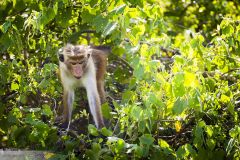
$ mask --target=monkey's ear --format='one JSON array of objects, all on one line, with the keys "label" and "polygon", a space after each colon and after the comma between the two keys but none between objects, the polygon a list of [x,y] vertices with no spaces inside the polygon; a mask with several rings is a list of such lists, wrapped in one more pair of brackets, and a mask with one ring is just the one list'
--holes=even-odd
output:
[{"label": "monkey's ear", "polygon": [[87,58],[89,58],[91,54],[89,52],[87,55]]},{"label": "monkey's ear", "polygon": [[64,62],[64,55],[63,54],[59,54],[58,57],[61,62]]},{"label": "monkey's ear", "polygon": [[92,49],[88,48],[87,53],[87,57],[88,59],[91,55],[93,51]]}]

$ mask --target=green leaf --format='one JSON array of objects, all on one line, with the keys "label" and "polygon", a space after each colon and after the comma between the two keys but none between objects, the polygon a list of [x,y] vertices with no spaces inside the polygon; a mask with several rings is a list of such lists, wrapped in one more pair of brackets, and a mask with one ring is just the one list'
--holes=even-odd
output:
[{"label": "green leaf", "polygon": [[104,118],[109,119],[111,118],[111,112],[110,114],[111,110],[111,109],[109,105],[107,104],[109,103],[104,103],[101,107],[102,113]]},{"label": "green leaf", "polygon": [[126,4],[125,4],[118,6],[113,9],[113,10],[108,13],[110,14],[122,14],[124,11],[126,7]]},{"label": "green leaf", "polygon": [[101,129],[101,133],[105,136],[108,137],[113,135],[111,134],[113,134],[111,130],[107,129],[108,128],[104,127]]},{"label": "green leaf", "polygon": [[142,157],[144,153],[143,152],[143,148],[139,146],[136,146],[134,149],[134,151],[137,157]]},{"label": "green leaf", "polygon": [[122,95],[123,102],[128,103],[132,98],[132,96],[133,98],[135,93],[132,91],[126,90],[128,91],[125,91]]},{"label": "green leaf", "polygon": [[163,148],[168,148],[169,146],[169,145],[165,140],[161,139],[158,140],[158,145]]},{"label": "green leaf", "polygon": [[238,135],[239,137],[240,133],[240,127],[238,126],[236,126],[229,131],[229,135],[233,138],[237,138]]},{"label": "green leaf", "polygon": [[108,138],[108,142],[112,143],[117,141],[121,138],[115,137],[106,137]]},{"label": "green leaf", "polygon": [[12,123],[16,123],[22,118],[22,114],[19,108],[13,108],[8,115],[7,120],[8,118],[8,122]]},{"label": "green leaf", "polygon": [[135,25],[132,30],[131,33],[133,36],[138,38],[142,35],[144,34],[145,30],[145,25],[141,24],[142,25]]},{"label": "green leaf", "polygon": [[126,54],[126,51],[123,47],[119,46],[114,46],[112,50],[112,54],[113,53],[117,55],[122,56],[125,52]]},{"label": "green leaf", "polygon": [[117,27],[118,23],[116,22],[109,22],[106,27],[105,27],[103,32],[102,35],[104,37],[105,37],[113,32]]},{"label": "green leaf", "polygon": [[142,113],[142,109],[138,106],[133,106],[131,110],[131,116],[134,120],[139,121],[141,118],[142,114],[140,113]]},{"label": "green leaf", "polygon": [[88,126],[88,130],[89,134],[93,135],[94,136],[98,136],[99,135],[98,130],[94,125],[90,124]]},{"label": "green leaf", "polygon": [[124,140],[123,139],[119,139],[117,142],[115,149],[116,154],[117,153],[121,153],[124,148],[125,144]]},{"label": "green leaf", "polygon": [[183,158],[188,156],[188,155],[185,150],[184,146],[180,146],[176,152],[178,159],[183,159]]},{"label": "green leaf", "polygon": [[223,94],[222,94],[220,100],[221,102],[225,103],[229,103],[231,99],[229,99],[231,98],[227,96]]},{"label": "green leaf", "polygon": [[18,0],[12,0],[13,4],[14,9],[15,8],[17,1]]},{"label": "green leaf", "polygon": [[185,100],[181,98],[177,98],[177,99],[174,104],[173,109],[173,113],[177,115],[181,114],[187,107],[187,103],[186,100]]},{"label": "green leaf", "polygon": [[195,88],[199,87],[199,82],[198,81],[195,73],[185,72],[184,75],[184,86],[189,87]]},{"label": "green leaf", "polygon": [[42,11],[40,16],[38,20],[38,25],[41,31],[42,30],[43,30],[45,25],[46,25],[55,18],[55,13],[54,8],[44,8]]},{"label": "green leaf", "polygon": [[17,83],[13,82],[11,84],[11,90],[18,90],[19,89],[19,85]]},{"label": "green leaf", "polygon": [[138,120],[138,132],[143,133],[144,133],[147,126],[146,121],[147,120]]},{"label": "green leaf", "polygon": [[228,143],[226,149],[227,154],[229,155],[233,148],[235,143],[235,139],[233,138],[231,138]]},{"label": "green leaf", "polygon": [[65,143],[66,151],[70,151],[69,152],[73,150],[76,146],[76,142],[75,142],[71,140],[67,140]]},{"label": "green leaf", "polygon": [[148,145],[149,146],[153,144],[154,140],[154,139],[151,134],[146,134],[142,135],[139,139],[141,144]]},{"label": "green leaf", "polygon": [[152,104],[155,105],[159,107],[163,107],[164,105],[162,101],[157,97],[156,96],[155,94],[151,92],[150,94],[149,92],[149,98],[148,96],[147,102],[149,103],[148,105],[149,107],[151,103]]},{"label": "green leaf", "polygon": [[158,142],[158,144],[163,151],[166,155],[174,154],[174,152],[170,147],[168,143],[164,140],[163,139],[159,139]]},{"label": "green leaf", "polygon": [[186,157],[190,157],[191,154],[191,157],[195,157],[196,156],[196,152],[190,144],[186,144],[181,146],[180,146],[177,151],[176,153],[177,155],[177,159],[187,159],[185,158],[190,159]]},{"label": "green leaf", "polygon": [[231,36],[234,32],[234,27],[231,25],[226,25],[228,26],[224,26],[222,29],[222,34],[224,35]]},{"label": "green leaf", "polygon": [[[70,26],[71,24],[72,12],[72,8],[70,7],[68,8],[67,8],[63,10],[59,10],[57,15],[56,16],[56,23],[57,23],[59,27],[66,28]],[[55,11],[53,12],[56,12],[56,8]]]},{"label": "green leaf", "polygon": [[11,21],[6,21],[0,28],[4,34],[5,33],[6,33],[11,25]]},{"label": "green leaf", "polygon": [[214,79],[210,77],[211,78],[207,78],[205,79],[206,85],[206,86],[210,91],[214,91],[214,90],[216,86],[216,81]]},{"label": "green leaf", "polygon": [[7,33],[1,36],[0,39],[0,40],[2,47],[1,49],[4,50],[6,50],[14,44],[15,44],[15,43],[13,39],[11,34],[7,32]]},{"label": "green leaf", "polygon": [[41,107],[43,108],[42,113],[44,115],[48,116],[52,116],[53,114],[53,113],[49,105],[45,104]]},{"label": "green leaf", "polygon": [[[128,52],[131,54],[133,54],[137,53],[140,48],[140,46],[141,45],[137,44],[136,45],[128,49]],[[134,65],[138,64],[140,59],[138,58],[140,57],[134,57],[134,59],[132,61],[133,65]],[[136,42],[132,42],[134,43],[138,43],[137,40]]]},{"label": "green leaf", "polygon": [[58,9],[58,2],[55,2],[54,7],[53,5],[53,9],[56,16],[57,15]]},{"label": "green leaf", "polygon": [[39,88],[44,89],[46,89],[50,84],[50,82],[46,79],[44,79],[40,82],[39,87]]},{"label": "green leaf", "polygon": [[213,151],[216,145],[216,141],[213,139],[207,139],[207,142],[206,140],[208,148],[212,151],[212,149]]},{"label": "green leaf", "polygon": [[98,15],[96,16],[91,17],[90,21],[91,20],[90,24],[91,22],[93,25],[94,26],[95,26],[97,34],[98,33],[106,31],[105,32],[105,34],[110,31],[106,30],[108,25],[109,25],[110,28],[111,24],[111,22],[109,22],[107,18],[106,18],[101,15]]},{"label": "green leaf", "polygon": [[173,92],[176,98],[177,97],[182,97],[185,93],[186,91],[184,85],[184,73],[180,72],[176,74],[173,78],[172,85],[173,85],[172,89],[173,87]]},{"label": "green leaf", "polygon": [[206,132],[209,137],[212,137],[213,133],[213,127],[211,126],[206,126],[205,128]]},{"label": "green leaf", "polygon": [[204,37],[202,35],[198,34],[195,38],[194,36],[194,39],[191,40],[191,46],[194,48],[198,48],[203,45],[202,44],[204,41]]},{"label": "green leaf", "polygon": [[180,55],[175,55],[174,58],[174,62],[180,64],[184,64],[185,63],[185,59]]},{"label": "green leaf", "polygon": [[134,68],[134,72],[133,73],[135,77],[139,80],[141,80],[143,78],[144,74],[144,69],[143,65],[140,64],[138,67]]},{"label": "green leaf", "polygon": [[94,143],[93,142],[92,147],[93,150],[98,152],[99,150],[100,152],[101,147],[99,143]]},{"label": "green leaf", "polygon": [[195,147],[200,148],[203,144],[204,140],[203,133],[203,128],[205,125],[206,124],[202,121],[198,123],[196,127],[195,125],[194,134],[194,139],[193,144],[194,142]]}]

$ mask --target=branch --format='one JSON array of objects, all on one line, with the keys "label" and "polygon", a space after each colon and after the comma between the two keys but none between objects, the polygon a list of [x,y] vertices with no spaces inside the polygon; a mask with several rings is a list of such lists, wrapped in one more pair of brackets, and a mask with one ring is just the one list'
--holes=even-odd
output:
[{"label": "branch", "polygon": [[18,93],[19,92],[14,92],[16,91],[9,93],[9,94],[4,96],[1,98],[3,102],[6,102],[11,99],[15,97]]},{"label": "branch", "polygon": [[240,70],[240,68],[233,68],[235,69],[230,69],[230,70],[226,72],[221,74],[221,76],[223,76],[227,74],[235,71]]}]

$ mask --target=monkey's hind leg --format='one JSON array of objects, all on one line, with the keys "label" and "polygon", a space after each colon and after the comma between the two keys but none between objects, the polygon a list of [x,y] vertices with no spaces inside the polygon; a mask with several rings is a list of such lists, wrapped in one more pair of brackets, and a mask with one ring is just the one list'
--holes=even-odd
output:
[{"label": "monkey's hind leg", "polygon": [[99,95],[101,103],[102,104],[106,102],[106,94],[104,88],[104,81],[103,80],[99,80],[98,82],[97,80],[97,88]]}]

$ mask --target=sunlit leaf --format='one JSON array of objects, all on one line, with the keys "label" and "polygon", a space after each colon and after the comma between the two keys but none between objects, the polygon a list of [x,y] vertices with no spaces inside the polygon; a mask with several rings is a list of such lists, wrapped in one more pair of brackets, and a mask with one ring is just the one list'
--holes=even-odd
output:
[{"label": "sunlit leaf", "polygon": [[226,149],[227,154],[231,154],[230,153],[234,145],[235,141],[235,139],[231,138],[228,143]]},{"label": "sunlit leaf", "polygon": [[3,25],[0,26],[0,30],[1,29],[3,33],[6,33],[11,25],[11,22],[10,21],[6,21]]},{"label": "sunlit leaf", "polygon": [[105,127],[101,129],[101,133],[105,136],[110,137],[108,136],[112,136],[112,131],[111,131]]},{"label": "sunlit leaf", "polygon": [[102,35],[105,37],[106,36],[112,33],[117,27],[117,22],[109,22],[105,28]]},{"label": "sunlit leaf", "polygon": [[99,134],[97,129],[94,125],[90,124],[88,126],[88,130],[89,134],[93,135],[94,136],[98,136]]},{"label": "sunlit leaf", "polygon": [[126,8],[126,4],[125,4],[115,7],[111,12],[110,10],[110,14],[122,14],[123,13],[125,8]]},{"label": "sunlit leaf", "polygon": [[43,109],[42,114],[48,116],[54,115],[53,114],[53,113],[49,105],[44,104],[42,107],[43,107]]},{"label": "sunlit leaf", "polygon": [[111,118],[111,113],[110,115],[111,110],[110,106],[106,103],[104,103],[101,107],[102,113],[104,118],[109,119]]},{"label": "sunlit leaf", "polygon": [[173,109],[173,113],[178,115],[179,114],[180,114],[184,111],[187,106],[187,104],[186,100],[179,98],[178,97],[174,104]]},{"label": "sunlit leaf", "polygon": [[184,73],[178,73],[174,76],[172,84],[173,86],[173,92],[175,96],[176,97],[180,97],[184,95],[186,91],[184,90],[186,90],[184,86],[184,82],[185,78],[184,77]]},{"label": "sunlit leaf", "polygon": [[216,144],[216,140],[212,139],[208,139],[207,141],[207,145],[211,151],[212,150],[215,148]]},{"label": "sunlit leaf", "polygon": [[141,116],[142,109],[138,106],[133,106],[131,111],[131,115],[133,119],[138,120],[136,121],[140,120]]},{"label": "sunlit leaf", "polygon": [[199,86],[199,83],[197,79],[196,74],[188,72],[186,72],[184,76],[184,85],[188,87],[192,87],[195,88]]},{"label": "sunlit leaf", "polygon": [[139,139],[141,144],[150,145],[154,142],[154,139],[151,134],[144,134],[146,135],[142,135]]},{"label": "sunlit leaf", "polygon": [[17,83],[13,82],[11,84],[11,90],[18,90],[19,89],[19,85]]}]

